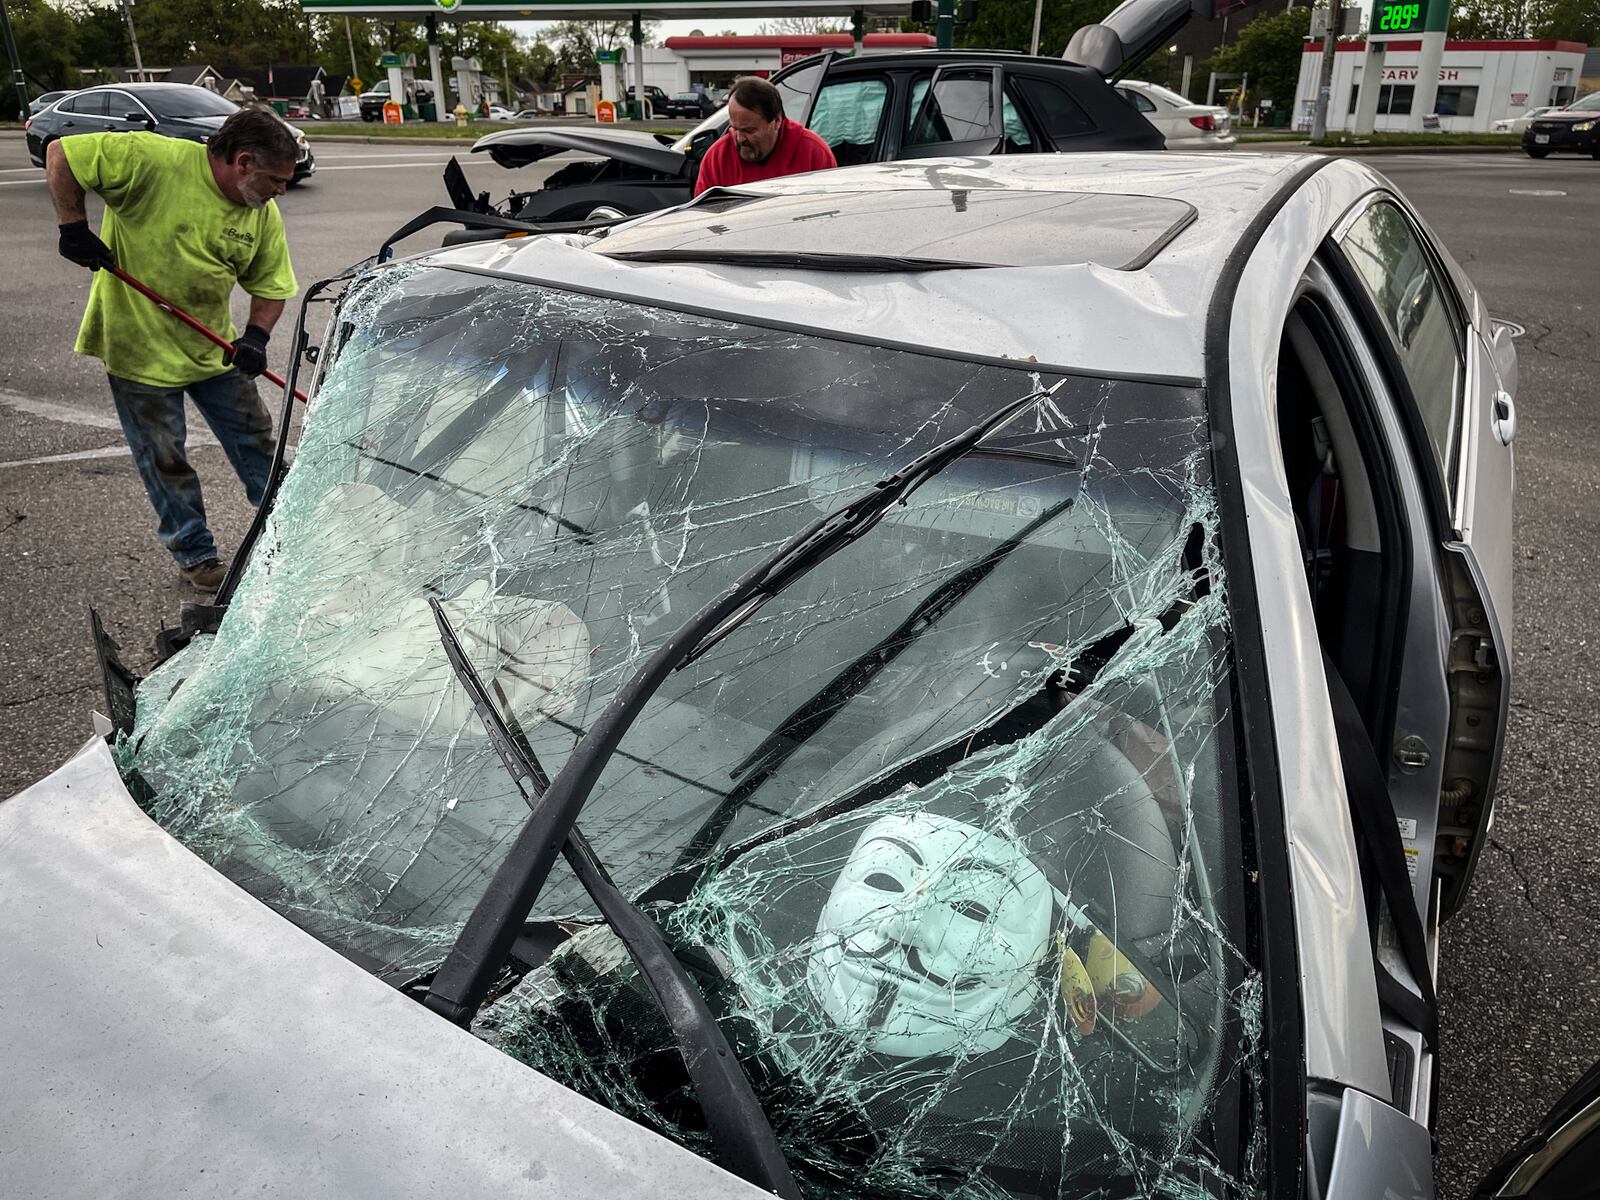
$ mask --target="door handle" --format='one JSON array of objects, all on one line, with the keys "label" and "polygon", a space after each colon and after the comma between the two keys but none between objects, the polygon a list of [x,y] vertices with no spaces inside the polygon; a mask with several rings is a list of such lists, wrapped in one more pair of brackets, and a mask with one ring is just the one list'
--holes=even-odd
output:
[{"label": "door handle", "polygon": [[1509,447],[1515,438],[1517,426],[1515,404],[1512,396],[1504,390],[1497,390],[1494,396],[1492,426],[1496,436],[1502,445]]}]

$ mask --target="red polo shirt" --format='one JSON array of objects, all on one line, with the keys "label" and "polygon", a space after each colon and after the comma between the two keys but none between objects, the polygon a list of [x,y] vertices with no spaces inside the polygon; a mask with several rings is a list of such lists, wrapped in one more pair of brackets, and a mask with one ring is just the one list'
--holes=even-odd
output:
[{"label": "red polo shirt", "polygon": [[784,117],[777,141],[767,159],[752,164],[740,158],[730,132],[717,139],[707,151],[700,165],[694,190],[696,196],[713,187],[734,186],[782,176],[836,167],[837,163],[828,145],[816,134]]}]

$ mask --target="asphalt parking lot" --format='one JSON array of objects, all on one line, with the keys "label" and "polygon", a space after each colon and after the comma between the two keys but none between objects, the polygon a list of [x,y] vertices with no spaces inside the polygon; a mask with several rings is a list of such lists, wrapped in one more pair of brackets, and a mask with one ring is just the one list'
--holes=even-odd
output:
[{"label": "asphalt parking lot", "polygon": [[[1479,1174],[1600,1054],[1600,869],[1600,754],[1594,703],[1600,684],[1600,583],[1591,566],[1600,531],[1600,425],[1595,381],[1600,363],[1600,240],[1594,236],[1600,161],[1487,154],[1393,155],[1373,160],[1416,204],[1478,283],[1496,314],[1526,327],[1520,348],[1514,699],[1494,832],[1465,911],[1446,929],[1442,958],[1444,1072],[1438,1126],[1440,1196],[1466,1197]],[[89,276],[56,255],[56,231],[41,172],[29,166],[19,132],[0,132],[0,300],[7,332],[0,345],[0,797],[50,771],[90,735],[89,710],[102,704],[86,614],[94,604],[136,668],[149,663],[151,632],[195,595],[177,580],[118,430],[102,370],[70,351]],[[392,229],[444,197],[439,176],[452,147],[318,144],[318,175],[281,201],[301,287],[368,255]],[[237,482],[214,443],[193,453],[222,546],[236,545],[250,516]],[[507,174],[489,163],[466,162],[469,180],[494,192],[535,187],[547,167]],[[272,361],[281,366],[287,332],[274,339]]]}]

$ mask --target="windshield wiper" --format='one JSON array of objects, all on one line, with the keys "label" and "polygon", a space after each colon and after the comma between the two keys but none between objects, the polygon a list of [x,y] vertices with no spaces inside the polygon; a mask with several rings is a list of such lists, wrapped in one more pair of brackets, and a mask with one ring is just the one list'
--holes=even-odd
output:
[{"label": "windshield wiper", "polygon": [[692,659],[729,634],[789,584],[875,527],[885,512],[995,431],[1061,386],[1063,382],[1029,392],[869,488],[841,508],[811,523],[687,620],[616,693],[586,736],[579,742],[520,831],[431,982],[424,1002],[433,1010],[462,1025],[471,1023],[538,897],[586,801],[612,755],[648,700],[678,666]]},{"label": "windshield wiper", "polygon": [[1011,537],[965,567],[927,595],[899,625],[868,650],[849,663],[810,698],[790,712],[764,741],[729,773],[737,785],[726,794],[676,860],[675,870],[697,860],[718,842],[744,805],[798,750],[901,655],[927,633],[1035,533],[1073,506],[1074,499],[1068,498],[1050,507]]},{"label": "windshield wiper", "polygon": [[[797,1200],[799,1193],[780,1147],[745,1072],[696,985],[666,943],[658,927],[619,890],[575,823],[567,832],[561,852],[607,924],[626,947],[674,1035],[719,1158],[730,1171],[780,1196]],[[462,648],[438,598],[428,598],[448,660],[483,723],[491,743],[528,806],[536,812],[550,781],[521,728],[503,720]]]}]

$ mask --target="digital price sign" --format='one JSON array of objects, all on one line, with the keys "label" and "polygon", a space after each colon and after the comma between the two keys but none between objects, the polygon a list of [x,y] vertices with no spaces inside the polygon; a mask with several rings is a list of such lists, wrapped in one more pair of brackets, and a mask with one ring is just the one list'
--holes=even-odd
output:
[{"label": "digital price sign", "polygon": [[1373,10],[1371,31],[1376,34],[1406,34],[1423,32],[1425,5],[1417,0],[1376,0]]}]

